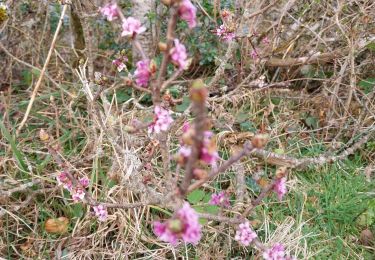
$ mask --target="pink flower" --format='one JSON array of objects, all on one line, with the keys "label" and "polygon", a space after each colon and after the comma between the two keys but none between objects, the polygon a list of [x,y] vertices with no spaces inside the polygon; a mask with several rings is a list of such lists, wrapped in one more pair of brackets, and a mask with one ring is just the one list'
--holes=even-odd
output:
[{"label": "pink flower", "polygon": [[212,194],[211,196],[211,200],[209,202],[210,205],[215,205],[226,208],[230,207],[230,204],[229,199],[224,191],[222,191],[216,194]]},{"label": "pink flower", "polygon": [[83,201],[84,197],[85,197],[85,193],[83,189],[79,187],[80,188],[74,188],[71,193],[73,201],[76,202]]},{"label": "pink flower", "polygon": [[151,76],[150,65],[150,61],[148,60],[140,60],[142,61],[138,61],[136,65],[137,68],[134,73],[134,77],[136,78],[136,84],[139,86],[143,87],[147,87],[148,84]]},{"label": "pink flower", "polygon": [[189,157],[191,154],[191,147],[187,146],[181,146],[179,150],[178,154],[185,158]]},{"label": "pink flower", "polygon": [[192,207],[188,204],[190,203],[185,202],[182,208],[177,211],[172,218],[165,222],[154,222],[153,228],[154,232],[159,238],[161,240],[170,243],[175,246],[178,242],[180,240],[196,245],[199,241],[201,237],[201,227],[199,223],[199,219],[198,215]]},{"label": "pink flower", "polygon": [[178,39],[175,39],[174,42],[174,46],[170,51],[171,59],[174,64],[178,66],[180,70],[186,69],[187,65],[187,56],[186,47],[182,44],[180,43]]},{"label": "pink flower", "polygon": [[112,61],[112,64],[116,66],[118,71],[119,72],[120,72],[126,68],[126,66],[123,62],[122,59],[116,59]]},{"label": "pink flower", "polygon": [[118,11],[118,7],[117,4],[108,4],[103,7],[99,8],[99,12],[100,11],[102,15],[106,17],[108,21],[112,21],[116,19],[117,19],[118,15],[119,15]]},{"label": "pink flower", "polygon": [[287,192],[286,183],[286,177],[282,177],[282,178],[277,179],[274,185],[273,190],[277,195],[278,199],[281,201],[283,197]]},{"label": "pink flower", "polygon": [[59,184],[59,185],[63,185],[63,187],[69,191],[71,191],[73,186],[72,183],[65,172],[61,172],[56,178]]},{"label": "pink flower", "polygon": [[82,186],[83,188],[87,188],[89,185],[89,179],[86,177],[82,177],[79,181],[79,182]]},{"label": "pink flower", "polygon": [[169,127],[173,121],[173,117],[172,119],[171,114],[172,112],[169,110],[167,110],[159,106],[155,106],[154,110],[155,116],[154,118],[154,122],[150,125],[148,130],[150,134],[154,132],[157,134],[161,132],[162,131],[167,131]]},{"label": "pink flower", "polygon": [[259,56],[256,50],[254,49],[253,49],[250,54],[251,58],[255,60],[259,58]]},{"label": "pink flower", "polygon": [[178,12],[181,18],[187,22],[190,29],[195,27],[197,25],[196,18],[196,12],[197,10],[195,6],[188,0],[182,0],[179,7]]},{"label": "pink flower", "polygon": [[223,24],[217,29],[216,30],[215,34],[217,35],[227,42],[231,41],[232,40],[235,38],[235,33],[228,30],[224,24]]},{"label": "pink flower", "polygon": [[276,243],[272,248],[264,250],[263,257],[266,260],[291,260],[296,259],[295,257],[291,257],[285,253],[285,249],[283,245],[279,243]]},{"label": "pink flower", "polygon": [[142,26],[140,21],[132,17],[127,17],[123,22],[122,26],[123,30],[121,36],[129,36],[133,37],[137,35],[146,31],[146,27]]},{"label": "pink flower", "polygon": [[263,38],[262,41],[263,44],[268,45],[270,42],[269,38],[267,36]]},{"label": "pink flower", "polygon": [[245,222],[240,224],[239,227],[236,232],[235,239],[237,241],[244,246],[248,246],[257,236],[257,234],[252,230],[248,221]]},{"label": "pink flower", "polygon": [[108,213],[106,207],[102,205],[97,205],[99,206],[94,206],[93,208],[96,216],[98,217],[99,221],[106,221],[107,217],[108,217]]}]

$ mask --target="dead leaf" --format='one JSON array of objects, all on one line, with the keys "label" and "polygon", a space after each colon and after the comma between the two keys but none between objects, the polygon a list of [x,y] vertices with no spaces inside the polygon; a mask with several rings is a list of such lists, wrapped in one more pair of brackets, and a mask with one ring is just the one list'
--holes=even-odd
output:
[{"label": "dead leaf", "polygon": [[67,232],[68,231],[69,219],[65,217],[60,217],[56,219],[54,218],[48,219],[45,223],[45,228],[46,232],[54,234],[63,234]]}]

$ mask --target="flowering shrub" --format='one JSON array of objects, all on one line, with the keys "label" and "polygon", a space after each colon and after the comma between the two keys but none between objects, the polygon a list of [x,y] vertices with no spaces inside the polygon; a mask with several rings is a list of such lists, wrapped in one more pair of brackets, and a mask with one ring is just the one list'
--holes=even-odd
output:
[{"label": "flowering shrub", "polygon": [[[147,29],[140,21],[132,17],[124,17],[122,12],[116,4],[108,4],[99,9],[100,13],[109,21],[121,20],[121,35],[131,42],[142,58],[135,61],[136,67],[133,73],[128,71],[125,64],[128,60],[123,51],[112,63],[118,71],[127,73],[126,84],[151,95],[153,106],[153,121],[144,124],[135,119],[133,125],[126,130],[130,132],[148,131],[148,137],[154,139],[146,150],[148,154],[148,161],[140,166],[146,169],[152,171],[151,160],[155,150],[151,145],[159,146],[163,163],[163,168],[167,185],[166,192],[161,198],[151,199],[144,205],[173,203],[174,215],[165,221],[153,221],[152,226],[154,234],[162,241],[177,247],[181,242],[197,245],[203,236],[202,227],[199,221],[200,217],[223,221],[238,225],[237,231],[231,231],[235,240],[242,246],[248,247],[251,243],[260,250],[263,255],[264,259],[287,259],[283,245],[277,244],[268,249],[264,247],[247,219],[248,214],[266,195],[273,190],[280,201],[287,192],[286,185],[286,174],[278,175],[272,183],[264,189],[257,199],[246,209],[241,217],[235,218],[230,218],[202,213],[195,210],[195,205],[191,205],[185,200],[188,193],[198,188],[229,168],[233,164],[257,149],[262,149],[266,143],[267,138],[254,137],[252,142],[247,142],[240,153],[234,155],[219,165],[220,156],[216,144],[216,140],[208,114],[206,106],[208,98],[208,90],[205,83],[201,80],[194,80],[189,91],[191,103],[190,107],[194,118],[189,124],[186,120],[182,127],[183,131],[175,159],[178,165],[177,170],[184,170],[183,179],[174,178],[170,173],[171,163],[168,143],[169,132],[174,121],[172,117],[173,99],[167,91],[172,82],[188,69],[190,63],[186,47],[175,34],[177,20],[181,19],[187,22],[189,28],[197,27],[197,8],[188,0],[180,1],[166,1],[172,10],[167,33],[167,43],[159,43],[159,48],[162,53],[163,58],[159,66],[154,57],[148,57],[137,38],[138,35],[144,33]],[[107,208],[131,208],[139,205],[119,205],[111,203],[98,203],[86,190],[90,181],[86,178],[77,179],[67,171],[63,171],[57,177],[57,182],[70,192],[74,202],[84,202],[92,206],[95,215],[99,221],[104,222],[109,218]],[[233,15],[228,11],[224,11],[222,15],[223,23],[214,33],[227,42],[236,41],[236,26]],[[224,212],[232,207],[226,192],[222,191],[211,195],[208,204],[217,208]],[[100,92],[95,95],[91,94],[91,88],[85,85],[86,93],[90,93],[89,100],[94,104]],[[167,77],[167,68],[171,63],[177,68],[173,74]],[[148,190],[147,183],[149,179],[145,178],[142,182],[138,182],[139,187]],[[103,89],[107,81],[98,79],[94,82]],[[250,55],[255,59],[260,58],[255,48]],[[51,153],[59,160],[57,153],[52,147],[48,146]],[[86,84],[83,68],[80,75],[83,83]],[[44,134],[42,140],[48,144],[49,138]],[[264,37],[263,44],[269,44],[268,39]],[[104,122],[101,117],[98,112],[98,121]],[[103,122],[100,126],[105,130],[106,126]]]}]

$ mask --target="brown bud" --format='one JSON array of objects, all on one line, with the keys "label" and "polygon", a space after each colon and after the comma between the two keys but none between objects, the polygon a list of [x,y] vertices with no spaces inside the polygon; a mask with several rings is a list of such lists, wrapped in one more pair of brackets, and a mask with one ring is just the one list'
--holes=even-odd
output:
[{"label": "brown bud", "polygon": [[253,146],[256,148],[260,149],[264,147],[268,142],[269,138],[268,134],[258,134],[254,136],[251,141]]},{"label": "brown bud", "polygon": [[67,232],[68,231],[69,219],[65,217],[60,217],[56,219],[48,219],[45,223],[45,229],[47,233],[62,234]]},{"label": "brown bud", "polygon": [[172,0],[161,0],[162,3],[167,6],[170,6],[172,2]]},{"label": "brown bud", "polygon": [[194,140],[193,142],[194,131],[195,130],[191,129],[189,130],[185,133],[183,134],[181,138],[183,143],[186,145],[193,145]]},{"label": "brown bud", "polygon": [[200,169],[196,168],[198,169],[194,169],[193,174],[195,179],[199,180],[204,179],[208,176],[208,174],[206,170]]},{"label": "brown bud", "polygon": [[167,44],[163,42],[159,42],[158,45],[158,49],[159,47],[160,52],[163,52],[167,50]]},{"label": "brown bud", "polygon": [[277,168],[275,175],[278,179],[283,177],[287,175],[287,167],[284,166],[282,167]]},{"label": "brown bud", "polygon": [[190,97],[193,102],[202,103],[204,103],[206,100],[208,96],[208,91],[203,81],[204,80],[199,79],[197,80],[195,80],[192,85],[190,91]]},{"label": "brown bud", "polygon": [[150,68],[150,72],[153,74],[157,71],[157,67],[156,63],[152,60],[151,59],[149,70]]},{"label": "brown bud", "polygon": [[171,102],[172,98],[172,97],[169,92],[165,93],[163,96],[163,100],[169,103]]},{"label": "brown bud", "polygon": [[43,129],[41,129],[39,133],[39,137],[41,141],[46,142],[49,140],[49,136],[47,132]]},{"label": "brown bud", "polygon": [[125,79],[124,77],[124,82],[126,86],[131,86],[133,83],[131,79],[127,77]]}]

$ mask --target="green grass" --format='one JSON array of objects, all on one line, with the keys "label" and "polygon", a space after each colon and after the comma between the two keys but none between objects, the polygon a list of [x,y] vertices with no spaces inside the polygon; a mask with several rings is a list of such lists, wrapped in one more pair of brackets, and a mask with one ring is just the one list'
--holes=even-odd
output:
[{"label": "green grass", "polygon": [[[315,254],[312,259],[358,259],[358,255],[370,260],[371,252],[367,250],[357,242],[363,229],[367,227],[374,231],[374,223],[367,222],[367,226],[361,225],[357,219],[369,208],[370,202],[374,200],[370,196],[369,192],[374,190],[374,183],[367,182],[361,168],[363,164],[359,157],[355,157],[350,160],[317,169],[313,169],[302,172],[298,172],[292,173],[299,181],[285,199],[288,203],[270,204],[262,208],[270,218],[272,224],[270,229],[276,229],[277,223],[281,223],[288,215],[305,223],[303,227],[303,234],[312,234],[317,235],[306,239],[311,253]],[[275,199],[271,197],[267,200],[271,203]]]}]

